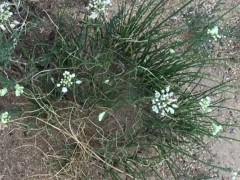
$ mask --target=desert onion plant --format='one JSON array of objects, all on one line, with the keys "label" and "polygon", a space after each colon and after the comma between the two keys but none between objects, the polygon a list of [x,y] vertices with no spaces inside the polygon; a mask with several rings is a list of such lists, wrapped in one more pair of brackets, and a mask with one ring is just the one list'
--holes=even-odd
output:
[{"label": "desert onion plant", "polygon": [[[182,161],[195,162],[207,167],[217,168],[228,171],[233,169],[220,167],[203,159],[196,154],[202,151],[207,151],[206,138],[214,139],[225,138],[222,134],[224,126],[229,126],[218,120],[214,113],[221,108],[223,92],[228,90],[228,82],[224,82],[205,71],[208,66],[220,66],[222,61],[231,61],[224,57],[214,57],[213,52],[198,48],[207,43],[218,43],[221,39],[221,29],[218,24],[223,16],[232,9],[225,11],[221,14],[217,14],[213,6],[211,13],[216,13],[208,22],[194,31],[189,31],[189,26],[181,15],[196,1],[190,0],[172,7],[167,0],[120,1],[116,13],[105,12],[110,6],[110,1],[99,1],[90,1],[83,19],[78,19],[79,23],[63,13],[53,19],[49,16],[49,25],[52,31],[51,38],[39,37],[38,33],[31,37],[38,41],[31,45],[19,42],[19,48],[22,53],[22,58],[28,61],[23,79],[24,88],[28,89],[29,100],[32,104],[31,111],[26,112],[39,123],[35,123],[43,129],[57,131],[57,139],[63,143],[65,149],[56,155],[57,162],[49,166],[59,168],[54,175],[75,178],[83,178],[118,179],[147,179],[151,178],[160,179],[199,178],[199,172],[192,172],[191,168]],[[16,85],[16,96],[24,93],[23,86]],[[9,114],[3,114],[2,119],[4,124]],[[7,90],[2,88],[0,92],[4,96]],[[41,22],[34,24],[37,28],[41,26]],[[28,29],[37,32],[33,27]]]}]

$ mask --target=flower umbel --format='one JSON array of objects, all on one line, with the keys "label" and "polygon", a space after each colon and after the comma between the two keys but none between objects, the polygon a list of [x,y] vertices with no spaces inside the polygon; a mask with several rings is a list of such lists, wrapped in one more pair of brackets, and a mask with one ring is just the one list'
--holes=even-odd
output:
[{"label": "flower umbel", "polygon": [[106,14],[106,7],[107,5],[111,5],[111,4],[110,0],[92,0],[89,2],[88,9],[91,10],[92,10],[91,15],[89,16],[91,19],[95,19],[99,17],[100,15],[105,14]]},{"label": "flower umbel", "polygon": [[209,98],[208,96],[200,100],[199,104],[201,107],[202,111],[206,112],[210,112],[213,111],[209,108],[211,101],[210,96]]},{"label": "flower umbel", "polygon": [[4,1],[1,5],[0,3],[0,27],[4,32],[7,28],[6,25],[8,24],[10,27],[11,28],[13,29],[16,25],[20,24],[19,22],[15,20],[11,21],[10,22],[10,18],[14,15],[13,14],[10,10],[10,8],[9,3],[5,2]]},{"label": "flower umbel", "polygon": [[218,33],[218,26],[213,27],[215,28],[209,29],[208,28],[207,34],[209,34],[216,42],[218,38],[222,38],[221,37]]},{"label": "flower umbel", "polygon": [[7,124],[9,121],[11,117],[11,115],[10,117],[8,112],[5,112],[0,115],[1,117],[0,126],[0,130],[4,130],[7,126]]},{"label": "flower umbel", "polygon": [[168,113],[174,114],[175,112],[175,110],[174,109],[178,107],[176,104],[177,101],[178,100],[173,98],[174,93],[172,92],[170,92],[170,87],[168,86],[165,90],[161,90],[161,92],[155,91],[154,98],[152,100],[152,111],[153,111],[158,114],[160,113],[163,117],[164,116]]},{"label": "flower umbel", "polygon": [[19,85],[20,84],[16,84],[15,87],[15,95],[18,96],[19,96],[25,92],[23,91],[24,89],[24,87]]},{"label": "flower umbel", "polygon": [[57,87],[62,87],[62,93],[66,93],[68,91],[68,87],[69,89],[74,83],[76,84],[80,84],[83,82],[80,80],[73,80],[75,79],[75,75],[73,72],[72,75],[69,71],[65,71],[63,74],[63,79],[60,80],[60,83],[57,84]]},{"label": "flower umbel", "polygon": [[11,115],[10,117],[8,112],[5,112],[1,114],[1,123],[5,124],[8,123],[9,119],[10,121]]},{"label": "flower umbel", "polygon": [[0,22],[3,22],[8,20],[13,14],[14,13],[10,12],[10,10],[9,3],[5,2],[4,1],[1,5],[0,3]]}]

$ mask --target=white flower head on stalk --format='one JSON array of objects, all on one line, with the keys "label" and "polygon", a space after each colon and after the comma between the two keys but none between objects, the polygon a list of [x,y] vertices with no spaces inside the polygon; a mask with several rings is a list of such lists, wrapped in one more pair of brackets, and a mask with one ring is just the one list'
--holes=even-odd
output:
[{"label": "white flower head on stalk", "polygon": [[0,126],[0,130],[4,130],[7,126],[7,124],[9,121],[11,117],[10,117],[8,112],[5,112],[0,115],[1,117]]},{"label": "white flower head on stalk", "polygon": [[12,18],[13,13],[10,11],[10,7],[8,2],[2,2],[4,3],[0,4],[0,20],[1,22],[6,21],[8,21],[11,16]]},{"label": "white flower head on stalk", "polygon": [[57,87],[62,87],[62,93],[66,93],[68,92],[68,88],[70,88],[74,83],[79,85],[80,84],[83,82],[80,80],[75,80],[76,75],[73,72],[72,74],[68,71],[64,71],[63,76],[63,78],[59,81],[61,82],[57,84]]},{"label": "white flower head on stalk", "polygon": [[18,21],[10,19],[13,17],[13,13],[10,11],[10,7],[9,3],[5,2],[4,1],[1,5],[0,3],[0,27],[4,32],[7,28],[7,26],[8,26],[13,29],[14,28],[19,24],[21,24]]},{"label": "white flower head on stalk", "polygon": [[209,98],[208,96],[200,100],[199,105],[200,105],[203,112],[211,112],[212,111],[209,107],[211,103],[211,101],[210,96]]},{"label": "white flower head on stalk", "polygon": [[218,26],[213,27],[212,29],[208,29],[207,34],[208,34],[216,41],[220,38],[222,37],[218,34]]},{"label": "white flower head on stalk", "polygon": [[19,96],[24,93],[24,87],[19,85],[20,84],[16,84],[15,87],[15,95],[18,96]]},{"label": "white flower head on stalk", "polygon": [[109,5],[111,5],[111,1],[109,0],[90,0],[89,4],[87,8],[87,9],[92,11],[90,16],[89,17],[89,18],[94,19],[98,18],[101,15],[107,14],[106,10],[106,6]]},{"label": "white flower head on stalk", "polygon": [[0,96],[4,96],[7,92],[8,91],[7,88],[4,88],[0,90]]},{"label": "white flower head on stalk", "polygon": [[5,112],[1,114],[1,123],[5,124],[8,123],[9,119],[10,121],[11,115],[10,117],[8,112]]},{"label": "white flower head on stalk", "polygon": [[173,97],[174,95],[174,93],[170,91],[170,86],[169,86],[165,89],[161,90],[161,92],[155,90],[154,98],[152,100],[152,111],[156,113],[156,114],[160,114],[159,113],[163,116],[167,115],[169,113],[174,114],[175,112],[175,110],[174,109],[178,107],[176,103],[177,101],[178,100]]}]

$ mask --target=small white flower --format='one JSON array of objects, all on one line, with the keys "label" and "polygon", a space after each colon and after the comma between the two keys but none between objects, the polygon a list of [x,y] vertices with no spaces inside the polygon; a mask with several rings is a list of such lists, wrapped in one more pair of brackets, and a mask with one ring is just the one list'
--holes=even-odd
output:
[{"label": "small white flower", "polygon": [[155,99],[156,99],[160,98],[161,94],[157,91],[155,89]]},{"label": "small white flower", "polygon": [[167,95],[169,95],[169,97],[173,96],[174,94],[175,93],[171,92]]},{"label": "small white flower", "polygon": [[163,110],[161,113],[162,116],[165,116],[166,114],[165,110],[164,112]]},{"label": "small white flower", "polygon": [[110,80],[108,79],[104,81],[104,84],[109,84]]},{"label": "small white flower", "polygon": [[218,125],[214,123],[212,123],[212,135],[214,135],[214,136],[218,134],[219,132],[220,131],[224,128],[220,125]]},{"label": "small white flower", "polygon": [[21,23],[19,21],[13,20],[13,22],[15,25],[19,25]]},{"label": "small white flower", "polygon": [[102,121],[102,120],[104,117],[106,113],[105,111],[103,112],[101,112],[98,116],[98,121]]},{"label": "small white flower", "polygon": [[169,113],[174,114],[175,111],[174,110],[172,107],[168,107],[167,110],[167,112],[171,112]]},{"label": "small white flower", "polygon": [[157,105],[153,105],[152,107],[152,111],[158,114],[159,113],[159,109],[158,109]]},{"label": "small white flower", "polygon": [[16,84],[15,87],[15,95],[18,96],[19,96],[25,92],[23,91],[24,89],[24,87],[19,85],[20,84]]},{"label": "small white flower", "polygon": [[207,102],[211,102],[211,98],[207,96],[206,99]]},{"label": "small white flower", "polygon": [[70,73],[69,71],[64,71],[63,76],[67,76],[71,74]]},{"label": "small white flower", "polygon": [[170,89],[170,86],[167,86],[166,89],[166,93],[169,93]]},{"label": "small white flower", "polygon": [[21,23],[15,20],[11,23],[10,22],[10,27],[13,29],[14,28]]},{"label": "small white flower", "polygon": [[170,54],[175,54],[175,50],[171,49],[169,49]]},{"label": "small white flower", "polygon": [[62,87],[62,93],[66,93],[68,90],[66,87]]},{"label": "small white flower", "polygon": [[91,19],[96,19],[98,16],[99,15],[95,12],[91,12],[91,15],[88,17]]},{"label": "small white flower", "polygon": [[62,85],[58,83],[57,86],[58,87],[60,87]]},{"label": "small white flower", "polygon": [[0,28],[4,31],[6,30],[5,26],[2,24],[0,24]]},{"label": "small white flower", "polygon": [[74,78],[75,77],[75,73],[74,73],[70,75],[70,78]]},{"label": "small white flower", "polygon": [[11,29],[15,28],[16,25],[12,23],[11,22],[10,27]]},{"label": "small white flower", "polygon": [[4,88],[0,90],[0,96],[4,96],[7,92],[8,91],[7,88]]},{"label": "small white flower", "polygon": [[83,82],[80,80],[76,80],[76,82],[75,83],[79,85],[80,84]]}]

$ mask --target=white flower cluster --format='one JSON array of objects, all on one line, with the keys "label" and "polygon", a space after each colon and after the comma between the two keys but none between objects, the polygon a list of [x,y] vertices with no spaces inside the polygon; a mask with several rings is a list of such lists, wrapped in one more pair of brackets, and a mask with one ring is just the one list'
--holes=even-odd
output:
[{"label": "white flower cluster", "polygon": [[[66,93],[68,91],[68,87],[69,88],[73,85],[75,77],[75,75],[73,72],[72,75],[69,71],[65,71],[63,74],[63,79],[60,80],[60,83],[57,84],[57,87],[61,87],[62,85],[62,93]],[[83,82],[80,80],[76,80],[75,82],[76,84],[80,84]]]},{"label": "white flower cluster", "polygon": [[211,112],[212,111],[209,107],[211,103],[211,101],[210,96],[209,98],[208,96],[200,100],[199,104],[201,107],[202,111],[207,112]]},{"label": "white flower cluster", "polygon": [[208,34],[216,41],[220,38],[222,37],[218,34],[218,26],[213,27],[212,29],[208,29],[207,34]]},{"label": "white flower cluster", "polygon": [[89,4],[87,8],[87,9],[92,11],[90,16],[88,16],[92,19],[95,19],[99,17],[100,15],[107,14],[106,11],[106,7],[107,5],[111,5],[111,1],[109,0],[90,0]]},{"label": "white flower cluster", "polygon": [[0,3],[0,27],[4,32],[7,28],[7,25],[9,25],[12,29],[16,27],[16,25],[20,24],[19,22],[15,20],[11,21],[10,22],[10,18],[14,15],[13,14],[10,10],[10,8],[9,3],[5,2],[4,1],[1,5]]},{"label": "white flower cluster", "polygon": [[10,117],[8,112],[5,112],[1,114],[1,123],[5,124],[8,123],[9,119],[10,121],[11,115]]},{"label": "white flower cluster", "polygon": [[11,117],[8,112],[5,112],[1,114],[0,129],[2,130],[8,126],[6,125],[9,121]]},{"label": "white flower cluster", "polygon": [[19,96],[25,92],[23,91],[24,89],[24,87],[19,85],[20,84],[16,84],[15,87],[15,95],[18,96]]},{"label": "white flower cluster", "polygon": [[[15,95],[18,96],[19,96],[24,93],[24,87],[19,85],[20,84],[17,84],[14,86],[15,90]],[[5,87],[2,89],[0,89],[0,96],[2,96],[6,95],[6,94],[8,91],[9,90]]]},{"label": "white flower cluster", "polygon": [[[0,116],[0,130],[2,130],[6,128],[7,126],[6,124],[8,123],[11,117],[7,111],[3,113]],[[14,86],[16,91],[15,92],[16,96],[20,96],[23,92],[24,87],[19,85],[20,84],[17,84]],[[5,87],[2,89],[0,89],[0,96],[2,96],[6,95],[6,94],[8,91],[9,90]]]},{"label": "white flower cluster", "polygon": [[152,111],[153,111],[158,114],[160,113],[163,117],[164,116],[168,113],[174,114],[175,112],[175,110],[174,109],[178,107],[176,103],[177,101],[178,100],[173,98],[174,94],[173,92],[170,92],[170,86],[168,86],[165,90],[161,90],[161,93],[157,91],[155,91],[155,94],[153,99],[152,100]]}]

